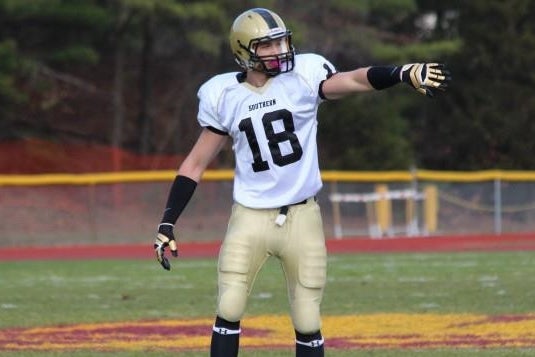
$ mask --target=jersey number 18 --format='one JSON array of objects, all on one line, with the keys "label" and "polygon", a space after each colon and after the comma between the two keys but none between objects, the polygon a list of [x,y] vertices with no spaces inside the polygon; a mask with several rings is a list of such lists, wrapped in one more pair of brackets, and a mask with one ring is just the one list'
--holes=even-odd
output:
[{"label": "jersey number 18", "polygon": [[[284,166],[297,161],[302,157],[303,151],[295,132],[295,128],[292,113],[284,108],[276,111],[265,113],[262,118],[263,127],[268,141],[268,146],[274,163],[279,166]],[[239,124],[240,131],[244,132],[253,155],[253,160],[252,167],[254,172],[257,172],[269,170],[269,166],[268,162],[262,158],[260,148],[256,134],[254,130],[251,118],[245,118]],[[284,155],[281,152],[279,144],[288,141],[292,149],[292,152]],[[284,131],[279,132],[275,132],[273,125],[274,122],[279,120],[283,122]]]}]

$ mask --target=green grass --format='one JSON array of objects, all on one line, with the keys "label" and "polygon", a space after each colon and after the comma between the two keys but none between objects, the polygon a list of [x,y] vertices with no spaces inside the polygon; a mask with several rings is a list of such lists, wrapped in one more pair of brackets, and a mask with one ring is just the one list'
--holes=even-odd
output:
[{"label": "green grass", "polygon": [[[69,324],[88,322],[126,321],[214,316],[216,292],[216,261],[211,259],[195,260],[173,259],[173,271],[167,273],[154,261],[37,261],[0,263],[0,328]],[[419,313],[477,313],[493,315],[535,312],[535,252],[497,252],[495,253],[335,255],[329,259],[329,280],[322,307],[324,315],[360,314],[394,312]],[[246,316],[265,314],[288,314],[288,306],[283,276],[276,260],[270,260],[260,274],[249,302]],[[432,350],[406,350],[328,351],[327,356],[463,356],[478,355],[482,351],[475,349],[436,349]],[[176,356],[178,352],[63,352],[0,352],[0,356],[41,357],[66,356],[81,357],[98,355],[123,357],[146,356]],[[535,350],[487,349],[483,354],[487,356],[534,355]],[[246,356],[291,356],[293,351],[255,351],[247,350],[241,353]],[[206,356],[208,352],[180,352],[180,357]]]},{"label": "green grass", "polygon": [[535,290],[530,288],[535,281],[535,252],[504,252],[498,253],[428,254],[368,255],[358,255],[351,257],[336,256],[331,259],[330,279],[327,291],[327,296],[323,311],[327,314],[363,313],[378,312],[410,312],[419,313],[428,312],[451,313],[465,312],[491,314],[521,313],[535,310]]}]

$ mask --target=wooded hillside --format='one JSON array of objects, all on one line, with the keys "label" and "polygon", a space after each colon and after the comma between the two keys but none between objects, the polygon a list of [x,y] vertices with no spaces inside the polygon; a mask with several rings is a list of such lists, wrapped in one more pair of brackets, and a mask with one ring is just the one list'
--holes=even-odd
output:
[{"label": "wooded hillside", "polygon": [[[293,39],[298,52],[316,52],[330,59],[341,71],[374,64],[399,64],[424,61],[446,63],[452,72],[453,81],[448,91],[432,99],[425,98],[403,84],[387,91],[368,93],[323,105],[320,114],[320,151],[325,169],[407,169],[414,166],[434,170],[511,169],[535,169],[535,133],[535,76],[530,69],[535,55],[535,0],[475,0],[467,1],[411,0],[344,0],[315,2],[304,0],[254,1],[257,6],[268,7],[281,15],[294,34]],[[235,16],[252,6],[252,1],[106,0],[0,0],[0,142],[31,138],[67,145],[74,143],[106,145],[142,155],[184,155],[198,135],[196,91],[203,82],[217,73],[237,70],[228,46],[228,31]],[[230,147],[222,153],[215,164],[219,167],[232,166]]]}]

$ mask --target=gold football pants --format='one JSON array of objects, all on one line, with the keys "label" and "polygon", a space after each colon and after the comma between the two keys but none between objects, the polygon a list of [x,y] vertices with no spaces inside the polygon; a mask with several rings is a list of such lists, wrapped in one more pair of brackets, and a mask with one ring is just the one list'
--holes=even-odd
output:
[{"label": "gold football pants", "polygon": [[286,222],[281,226],[274,223],[279,213],[279,209],[251,209],[238,204],[233,205],[226,235],[220,250],[218,268],[218,297],[217,312],[219,316],[229,321],[240,321],[244,313],[248,297],[253,287],[256,275],[269,257],[273,256],[279,259],[286,279],[292,321],[295,329],[304,334],[316,332],[321,329],[320,305],[326,280],[327,261],[325,240],[319,204],[312,198],[303,203],[289,206]]}]

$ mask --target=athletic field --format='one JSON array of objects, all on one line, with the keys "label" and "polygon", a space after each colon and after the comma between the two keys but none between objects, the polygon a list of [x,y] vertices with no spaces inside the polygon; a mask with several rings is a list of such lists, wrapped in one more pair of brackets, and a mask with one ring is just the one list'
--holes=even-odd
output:
[{"label": "athletic field", "polygon": [[[519,235],[381,239],[377,240],[357,239],[329,240],[329,280],[323,303],[323,330],[326,340],[327,356],[528,356],[535,355],[535,235]],[[182,258],[173,259],[171,272],[164,271],[153,258],[150,246],[131,245],[88,247],[81,246],[46,248],[0,248],[0,356],[207,356],[216,296],[216,257],[219,242],[178,245]],[[293,356],[293,333],[289,318],[283,276],[276,260],[271,259],[258,277],[242,326],[240,356]]]}]

